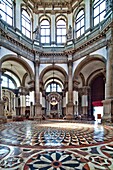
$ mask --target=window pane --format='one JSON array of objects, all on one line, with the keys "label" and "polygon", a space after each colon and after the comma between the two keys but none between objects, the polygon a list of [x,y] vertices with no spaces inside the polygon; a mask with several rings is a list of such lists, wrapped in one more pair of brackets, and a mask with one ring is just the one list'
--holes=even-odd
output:
[{"label": "window pane", "polygon": [[61,37],[57,37],[57,43],[61,43]]},{"label": "window pane", "polygon": [[62,29],[62,35],[66,35],[66,29]]},{"label": "window pane", "polygon": [[81,22],[77,23],[76,27],[77,31],[80,27],[80,23]]},{"label": "window pane", "polygon": [[25,34],[25,28],[22,27],[22,33]]},{"label": "window pane", "polygon": [[25,21],[26,20],[22,19],[22,24],[25,28]]},{"label": "window pane", "polygon": [[81,27],[84,26],[84,17],[81,21]]},{"label": "window pane", "polygon": [[5,13],[1,12],[2,18],[5,22],[6,21],[6,17]]},{"label": "window pane", "polygon": [[84,26],[81,30],[81,35],[84,34]]},{"label": "window pane", "polygon": [[62,37],[62,43],[65,43],[66,41],[66,37]]},{"label": "window pane", "polygon": [[45,29],[41,29],[41,35],[45,35]]},{"label": "window pane", "polygon": [[95,18],[94,21],[94,26],[98,24],[99,22],[99,16]]},{"label": "window pane", "polygon": [[57,35],[61,35],[62,31],[61,33],[61,29],[57,29]]},{"label": "window pane", "polygon": [[0,9],[2,9],[5,13],[5,3],[1,2],[3,3],[0,3]]},{"label": "window pane", "polygon": [[105,11],[106,7],[105,0],[100,6],[100,14],[104,9]]},{"label": "window pane", "polygon": [[50,35],[50,29],[46,29],[46,35]]},{"label": "window pane", "polygon": [[97,6],[94,10],[94,17],[98,15],[99,13],[99,6]]},{"label": "window pane", "polygon": [[50,42],[50,38],[48,37],[46,37],[46,43],[49,43]]},{"label": "window pane", "polygon": [[8,15],[7,19],[7,23],[11,25],[12,25],[12,17],[11,19]]},{"label": "window pane", "polygon": [[80,35],[80,31],[81,30],[77,31],[77,39]]},{"label": "window pane", "polygon": [[30,30],[30,24],[26,22],[26,29],[29,30]]},{"label": "window pane", "polygon": [[41,37],[41,43],[45,43],[45,37]]},{"label": "window pane", "polygon": [[105,13],[106,12],[104,12],[100,14],[100,22],[104,19]]},{"label": "window pane", "polygon": [[7,14],[12,17],[12,9],[9,7],[7,7]]},{"label": "window pane", "polygon": [[26,30],[26,36],[30,38],[30,32]]}]

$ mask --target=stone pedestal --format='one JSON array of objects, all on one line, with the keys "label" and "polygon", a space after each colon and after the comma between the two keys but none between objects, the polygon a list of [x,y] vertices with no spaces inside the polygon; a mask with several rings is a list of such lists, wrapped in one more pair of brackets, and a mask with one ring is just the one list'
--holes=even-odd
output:
[{"label": "stone pedestal", "polygon": [[23,105],[20,109],[21,115],[24,116],[25,116],[26,107],[23,107]]},{"label": "stone pedestal", "polygon": [[73,119],[74,117],[73,113],[74,113],[73,107],[74,107],[73,103],[68,103],[66,107],[66,119]]},{"label": "stone pedestal", "polygon": [[41,120],[42,118],[42,105],[38,103],[36,103],[35,106],[35,114],[34,119],[35,119],[38,120],[36,119]]},{"label": "stone pedestal", "polygon": [[101,101],[103,102],[104,114],[102,118],[102,121],[103,123],[108,122],[110,123],[113,122],[113,99],[108,99]]}]

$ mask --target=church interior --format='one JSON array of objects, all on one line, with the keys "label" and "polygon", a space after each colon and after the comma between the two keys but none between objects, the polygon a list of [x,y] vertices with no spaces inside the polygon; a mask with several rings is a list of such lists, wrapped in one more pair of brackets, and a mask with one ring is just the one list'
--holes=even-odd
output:
[{"label": "church interior", "polygon": [[113,170],[113,0],[0,0],[0,169],[3,170]]}]

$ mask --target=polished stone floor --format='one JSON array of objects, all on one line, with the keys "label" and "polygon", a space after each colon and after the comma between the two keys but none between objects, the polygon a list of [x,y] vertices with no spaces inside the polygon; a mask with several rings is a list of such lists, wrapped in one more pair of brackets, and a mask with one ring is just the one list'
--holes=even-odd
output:
[{"label": "polished stone floor", "polygon": [[15,122],[3,124],[0,125],[0,170],[113,170],[113,126],[105,126],[94,124],[78,123],[60,120],[50,120],[41,122],[35,121],[31,121]]}]

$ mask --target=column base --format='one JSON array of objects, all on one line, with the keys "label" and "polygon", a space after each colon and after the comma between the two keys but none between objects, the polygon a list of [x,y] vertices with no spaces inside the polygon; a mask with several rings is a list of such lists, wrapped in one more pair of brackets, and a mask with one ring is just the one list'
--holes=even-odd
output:
[{"label": "column base", "polygon": [[66,119],[74,119],[74,104],[72,103],[68,103],[66,107]]},{"label": "column base", "polygon": [[35,104],[35,113],[34,120],[41,120],[42,118],[42,105],[38,103],[39,104]]},{"label": "column base", "polygon": [[103,103],[104,112],[103,115],[102,119],[102,123],[112,123],[113,121],[113,99],[107,99],[102,101]]}]

